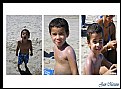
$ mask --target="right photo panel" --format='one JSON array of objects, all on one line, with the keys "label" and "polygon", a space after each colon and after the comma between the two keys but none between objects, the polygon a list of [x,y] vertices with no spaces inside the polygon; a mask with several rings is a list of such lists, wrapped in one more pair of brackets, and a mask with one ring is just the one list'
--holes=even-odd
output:
[{"label": "right photo panel", "polygon": [[84,75],[117,75],[117,40],[116,36],[117,24],[117,15],[82,15],[80,16],[81,18],[81,74]]}]

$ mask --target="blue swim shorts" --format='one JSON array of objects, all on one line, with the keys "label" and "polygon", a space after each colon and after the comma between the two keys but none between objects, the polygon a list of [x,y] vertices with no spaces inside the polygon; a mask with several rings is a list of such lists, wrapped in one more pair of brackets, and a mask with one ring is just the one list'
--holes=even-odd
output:
[{"label": "blue swim shorts", "polygon": [[27,65],[29,58],[29,54],[25,54],[19,53],[18,60],[18,64],[22,64],[24,60],[25,65],[26,63]]}]

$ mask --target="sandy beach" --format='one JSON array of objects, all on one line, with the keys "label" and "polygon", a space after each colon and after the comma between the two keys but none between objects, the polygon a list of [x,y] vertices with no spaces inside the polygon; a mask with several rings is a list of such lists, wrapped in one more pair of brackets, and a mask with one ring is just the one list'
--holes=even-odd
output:
[{"label": "sandy beach", "polygon": [[21,70],[23,71],[19,72],[17,67],[18,57],[14,54],[16,54],[16,47],[17,41],[21,39],[21,37],[20,33],[22,29],[26,26],[26,30],[27,28],[30,32],[30,40],[32,41],[33,51],[33,56],[30,56],[29,62],[28,65],[29,71],[28,71],[29,73],[27,74],[33,75],[41,75],[42,73],[42,16],[40,15],[7,15],[6,18],[6,74],[9,75],[27,75],[26,70],[25,72],[24,63],[21,65]]}]

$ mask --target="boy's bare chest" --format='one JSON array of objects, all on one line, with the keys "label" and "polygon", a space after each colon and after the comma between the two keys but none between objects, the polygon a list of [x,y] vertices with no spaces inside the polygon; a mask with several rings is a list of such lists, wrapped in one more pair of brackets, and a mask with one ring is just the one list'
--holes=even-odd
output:
[{"label": "boy's bare chest", "polygon": [[67,55],[65,51],[59,51],[57,49],[54,53],[55,60],[58,62],[63,62],[67,61],[67,56],[65,55]]},{"label": "boy's bare chest", "polygon": [[20,49],[29,49],[30,48],[30,44],[28,43],[24,44],[26,43],[21,43],[20,45]]}]

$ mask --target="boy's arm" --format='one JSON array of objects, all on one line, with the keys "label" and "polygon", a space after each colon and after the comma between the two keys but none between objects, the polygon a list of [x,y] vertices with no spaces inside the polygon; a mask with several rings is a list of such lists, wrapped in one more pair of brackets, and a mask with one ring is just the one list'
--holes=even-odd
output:
[{"label": "boy's arm", "polygon": [[72,73],[72,75],[79,75],[77,64],[76,57],[74,50],[71,48],[69,48],[67,52],[67,57],[69,61],[69,63]]},{"label": "boy's arm", "polygon": [[32,41],[30,39],[30,51],[31,51],[30,55],[33,56],[33,50],[32,45]]},{"label": "boy's arm", "polygon": [[18,56],[19,44],[19,40],[17,43],[16,52],[16,56]]},{"label": "boy's arm", "polygon": [[113,75],[117,73],[115,72],[117,69],[117,65],[115,64],[113,64],[104,58],[102,61],[102,65],[106,66],[109,70],[102,75]]},{"label": "boy's arm", "polygon": [[112,63],[110,62],[103,56],[102,65],[106,66],[108,69],[112,66]]},{"label": "boy's arm", "polygon": [[85,69],[84,71],[86,75],[93,75],[92,70],[92,62],[90,57],[88,56],[86,60],[85,67],[84,65]]},{"label": "boy's arm", "polygon": [[111,23],[110,30],[110,36],[111,34],[110,38],[111,36],[111,41],[109,41],[104,47],[103,45],[102,53],[106,52],[108,49],[112,48],[116,48],[117,42],[115,41],[116,39],[116,28],[114,23]]},{"label": "boy's arm", "polygon": [[110,41],[104,46],[103,47],[103,48],[101,52],[103,53],[107,51],[109,51],[107,50],[111,48],[115,49],[117,46],[117,41],[115,40],[111,41]]}]

